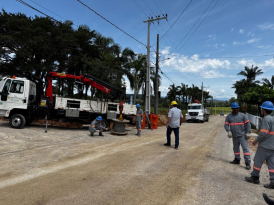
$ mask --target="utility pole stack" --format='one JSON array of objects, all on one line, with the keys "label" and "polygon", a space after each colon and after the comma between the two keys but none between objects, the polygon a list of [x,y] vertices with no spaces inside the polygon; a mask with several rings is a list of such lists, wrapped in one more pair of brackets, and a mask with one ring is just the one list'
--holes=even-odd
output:
[{"label": "utility pole stack", "polygon": [[158,79],[159,63],[159,34],[157,34],[157,44],[156,59],[156,68],[155,87],[154,91],[155,89],[155,94],[154,109],[154,114],[158,114],[158,106],[159,102],[158,95]]},{"label": "utility pole stack", "polygon": [[150,115],[150,26],[151,22],[156,21],[159,23],[159,20],[166,19],[167,19],[167,15],[163,17],[156,17],[154,20],[152,17],[145,21],[142,22],[147,23],[148,23],[148,29],[147,46],[147,68],[146,85],[146,96],[145,113],[147,117],[149,113]]}]

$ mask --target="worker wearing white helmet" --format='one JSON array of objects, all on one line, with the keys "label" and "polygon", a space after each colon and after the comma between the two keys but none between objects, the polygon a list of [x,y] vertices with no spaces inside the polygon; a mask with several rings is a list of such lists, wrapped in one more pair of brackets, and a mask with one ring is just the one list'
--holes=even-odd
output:
[{"label": "worker wearing white helmet", "polygon": [[141,124],[143,121],[143,110],[139,107],[141,107],[140,104],[137,104],[136,107],[137,108],[136,113],[136,124],[137,134],[136,134],[139,138],[141,135]]},{"label": "worker wearing white helmet", "polygon": [[169,110],[168,117],[167,126],[166,124],[167,130],[166,134],[167,138],[167,143],[163,144],[166,146],[171,146],[171,138],[170,136],[172,132],[173,131],[175,135],[175,144],[174,148],[177,149],[178,149],[179,143],[179,129],[182,122],[183,116],[181,111],[178,107],[177,109],[177,103],[176,101],[172,101],[171,104],[171,109]]}]

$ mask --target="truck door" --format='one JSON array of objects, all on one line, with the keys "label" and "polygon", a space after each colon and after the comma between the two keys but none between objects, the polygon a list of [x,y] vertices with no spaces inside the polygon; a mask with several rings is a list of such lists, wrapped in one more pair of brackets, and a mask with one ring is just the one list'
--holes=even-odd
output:
[{"label": "truck door", "polygon": [[10,87],[8,91],[7,101],[4,103],[7,104],[7,105],[8,110],[11,107],[15,107],[19,108],[22,107],[23,109],[23,105],[26,105],[26,98],[24,90],[25,86],[25,84],[23,80],[12,80]]}]

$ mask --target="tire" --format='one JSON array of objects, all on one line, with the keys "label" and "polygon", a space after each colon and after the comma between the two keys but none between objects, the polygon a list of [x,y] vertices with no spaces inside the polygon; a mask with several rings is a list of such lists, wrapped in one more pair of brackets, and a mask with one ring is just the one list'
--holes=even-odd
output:
[{"label": "tire", "polygon": [[16,114],[14,115],[10,118],[9,123],[12,128],[20,129],[24,127],[26,123],[26,120],[24,116],[20,114]]},{"label": "tire", "polygon": [[187,124],[188,123],[191,121],[187,120]]},{"label": "tire", "polygon": [[109,128],[109,122],[105,119],[104,118],[101,122],[102,126],[106,128]]},{"label": "tire", "polygon": [[206,121],[202,120],[201,123],[204,123]]}]

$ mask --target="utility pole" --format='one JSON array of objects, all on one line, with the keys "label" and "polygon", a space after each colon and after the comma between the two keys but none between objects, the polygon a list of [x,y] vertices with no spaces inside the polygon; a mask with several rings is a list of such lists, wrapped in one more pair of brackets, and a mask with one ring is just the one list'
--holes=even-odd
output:
[{"label": "utility pole", "polygon": [[166,19],[167,19],[167,13],[166,16],[162,17],[156,17],[154,20],[153,17],[152,17],[145,21],[142,22],[147,23],[148,23],[148,29],[147,46],[147,68],[146,85],[146,98],[145,111],[147,117],[149,113],[150,115],[150,26],[151,22],[156,21],[159,23],[159,20]]},{"label": "utility pole", "polygon": [[154,91],[155,89],[155,94],[154,109],[154,114],[158,114],[158,106],[159,102],[158,95],[158,79],[159,63],[159,34],[157,34],[157,44],[156,59],[156,68],[155,87]]},{"label": "utility pole", "polygon": [[204,87],[203,85],[203,81],[202,84],[202,88],[201,86],[202,92],[202,106],[203,104],[203,88],[209,88],[211,86],[207,87]]}]

